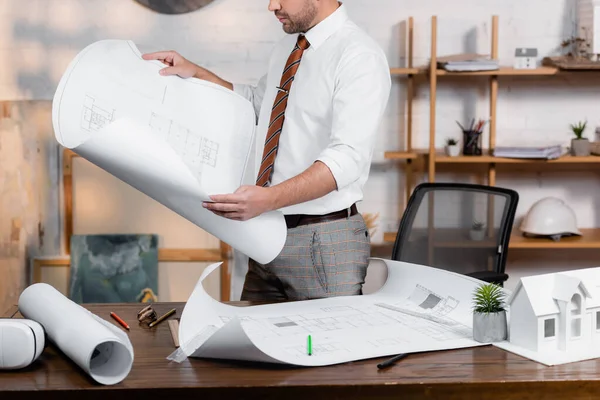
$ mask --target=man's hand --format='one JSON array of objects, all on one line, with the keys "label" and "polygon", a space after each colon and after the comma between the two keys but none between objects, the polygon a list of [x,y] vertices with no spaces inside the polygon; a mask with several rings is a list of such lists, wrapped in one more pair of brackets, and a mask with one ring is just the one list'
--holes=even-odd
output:
[{"label": "man's hand", "polygon": [[159,71],[162,76],[177,75],[185,79],[193,77],[211,82],[222,86],[231,90],[233,90],[233,85],[229,82],[224,80],[208,70],[188,60],[175,51],[160,51],[156,52],[144,54],[141,56],[145,60],[158,60],[167,66]]},{"label": "man's hand", "polygon": [[142,54],[143,59],[148,60],[158,60],[168,66],[160,70],[160,75],[178,75],[183,78],[188,78],[196,76],[202,68],[188,60],[175,51],[161,51],[157,52]]},{"label": "man's hand", "polygon": [[255,217],[261,214],[275,209],[275,201],[272,189],[260,186],[250,185],[248,186],[242,186],[232,194],[212,195],[211,198],[214,202],[204,202],[203,206],[216,214],[230,219],[244,221]]}]

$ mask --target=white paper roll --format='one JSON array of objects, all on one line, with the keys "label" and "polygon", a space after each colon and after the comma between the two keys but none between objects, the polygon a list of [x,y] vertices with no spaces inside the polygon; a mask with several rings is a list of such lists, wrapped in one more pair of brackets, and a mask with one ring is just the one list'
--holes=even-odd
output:
[{"label": "white paper roll", "polygon": [[66,297],[50,285],[43,283],[37,283],[25,289],[19,299],[18,306],[21,313],[24,317],[36,321],[43,326],[49,339],[64,353],[97,382],[106,385],[112,385],[121,382],[129,373],[133,364],[134,354],[132,345],[127,335],[119,328],[95,315]]}]

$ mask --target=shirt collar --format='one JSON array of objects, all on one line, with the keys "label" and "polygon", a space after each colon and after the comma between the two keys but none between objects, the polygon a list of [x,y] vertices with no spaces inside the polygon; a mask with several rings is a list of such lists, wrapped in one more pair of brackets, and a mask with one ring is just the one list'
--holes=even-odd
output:
[{"label": "shirt collar", "polygon": [[344,4],[340,3],[340,6],[331,14],[322,21],[307,31],[305,35],[310,44],[310,48],[314,48],[315,50],[329,38],[333,34],[342,27],[344,23],[349,19]]}]

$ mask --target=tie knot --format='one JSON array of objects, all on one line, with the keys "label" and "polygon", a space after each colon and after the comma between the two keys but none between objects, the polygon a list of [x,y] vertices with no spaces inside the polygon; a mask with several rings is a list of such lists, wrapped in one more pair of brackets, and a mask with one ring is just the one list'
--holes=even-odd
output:
[{"label": "tie knot", "polygon": [[305,50],[308,48],[309,48],[310,44],[304,35],[299,35],[297,40],[297,44],[300,49]]}]

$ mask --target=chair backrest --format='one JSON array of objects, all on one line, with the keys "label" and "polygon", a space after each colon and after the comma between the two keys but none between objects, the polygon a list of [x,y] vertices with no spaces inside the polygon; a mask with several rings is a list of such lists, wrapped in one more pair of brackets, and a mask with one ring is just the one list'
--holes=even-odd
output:
[{"label": "chair backrest", "polygon": [[410,198],[400,224],[391,259],[425,265],[473,276],[489,273],[504,274],[508,245],[519,198],[518,193],[510,189],[482,185],[461,183],[423,183],[416,187]]}]

